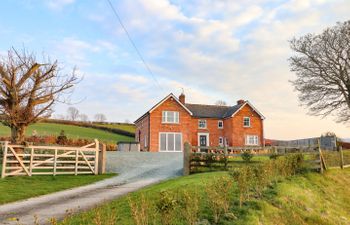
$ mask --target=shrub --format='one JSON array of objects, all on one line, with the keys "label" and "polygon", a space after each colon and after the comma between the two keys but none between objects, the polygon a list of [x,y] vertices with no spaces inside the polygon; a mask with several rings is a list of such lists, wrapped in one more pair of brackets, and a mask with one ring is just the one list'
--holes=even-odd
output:
[{"label": "shrub", "polygon": [[140,199],[140,203],[138,204],[137,200],[132,200],[134,199],[129,198],[129,204],[132,216],[134,221],[136,225],[144,225],[153,224],[155,220],[155,214],[153,210],[154,208],[153,204],[142,194]]},{"label": "shrub", "polygon": [[66,135],[65,134],[64,130],[61,130],[60,134],[57,138],[56,143],[60,145],[66,145],[68,141],[68,139]]},{"label": "shrub", "polygon": [[249,151],[244,151],[241,155],[241,157],[244,162],[249,163],[253,157],[253,154]]},{"label": "shrub", "polygon": [[214,223],[217,224],[222,216],[229,212],[229,211],[231,200],[233,181],[232,179],[224,177],[222,177],[212,182],[210,185],[206,185],[206,190],[208,205],[210,210],[211,210],[213,217]]},{"label": "shrub", "polygon": [[181,191],[179,197],[179,204],[180,212],[186,223],[186,224],[193,225],[197,224],[197,223],[199,219],[200,205],[200,201],[201,199],[198,193],[194,191]]},{"label": "shrub", "polygon": [[178,197],[174,192],[168,191],[164,191],[160,192],[160,197],[157,202],[156,205],[157,210],[160,215],[161,219],[161,224],[165,225],[169,225],[173,223],[171,222],[176,220],[174,219],[177,217],[176,213],[175,213],[179,205]]}]

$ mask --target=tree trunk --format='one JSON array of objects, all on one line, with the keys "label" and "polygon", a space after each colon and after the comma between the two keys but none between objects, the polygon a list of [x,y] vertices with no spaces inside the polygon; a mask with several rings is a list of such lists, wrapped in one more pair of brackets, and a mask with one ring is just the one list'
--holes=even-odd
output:
[{"label": "tree trunk", "polygon": [[25,131],[26,127],[24,126],[19,126],[17,127],[12,127],[11,130],[11,142],[14,144],[22,144],[24,143],[24,139]]},{"label": "tree trunk", "polygon": [[[14,144],[20,144],[20,145],[24,144],[24,136],[26,127],[24,126],[21,126],[17,127],[11,127],[11,143]],[[18,154],[22,154],[24,153],[24,149],[22,148],[14,148],[14,151]],[[15,166],[19,167],[21,165],[18,163],[13,163],[15,164],[10,164],[10,166]],[[20,160],[24,159],[22,158],[24,157],[20,156]]]}]

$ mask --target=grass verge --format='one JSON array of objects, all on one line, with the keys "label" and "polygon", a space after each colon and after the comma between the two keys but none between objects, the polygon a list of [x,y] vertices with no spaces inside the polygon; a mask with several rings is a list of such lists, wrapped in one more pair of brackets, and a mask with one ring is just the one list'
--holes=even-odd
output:
[{"label": "grass verge", "polygon": [[[51,135],[58,136],[63,129],[68,138],[76,139],[80,138],[85,139],[90,139],[92,140],[96,138],[100,141],[106,143],[110,143],[114,144],[119,141],[132,141],[135,139],[130,137],[101,130],[90,128],[81,127],[72,125],[68,125],[51,123],[39,123],[30,125],[26,131],[26,136],[32,136],[34,129],[38,135],[42,136]],[[10,129],[2,124],[0,126],[0,136],[10,136]]]},{"label": "grass verge", "polygon": [[96,182],[117,175],[115,174],[105,174],[103,175],[84,175],[74,176],[70,175],[50,176],[37,176],[29,177],[25,176],[13,177],[7,177],[4,179],[0,179],[0,204],[7,203],[38,196],[47,194],[80,186],[82,186]]},{"label": "grass verge", "polygon": [[[348,203],[350,199],[348,192],[348,185],[350,181],[350,169],[328,171],[323,175],[316,173],[307,173],[278,181],[269,187],[263,194],[262,198],[257,199],[252,196],[250,200],[244,203],[242,207],[239,207],[237,185],[234,185],[231,194],[231,203],[229,209],[233,216],[220,220],[219,224],[265,224],[269,225],[280,224],[290,224],[297,225],[302,224],[321,225],[350,224],[350,206]],[[135,224],[132,217],[132,213],[129,203],[129,198],[133,199],[142,206],[142,196],[146,196],[151,201],[157,201],[161,192],[165,191],[194,191],[201,194],[199,218],[213,222],[213,220],[206,196],[206,186],[218,177],[231,177],[227,172],[212,172],[182,177],[166,181],[130,194],[92,210],[66,218],[61,224],[69,225],[80,224],[97,224],[102,221],[105,224]],[[173,219],[171,224],[187,224],[177,218],[181,215],[177,214]]]}]

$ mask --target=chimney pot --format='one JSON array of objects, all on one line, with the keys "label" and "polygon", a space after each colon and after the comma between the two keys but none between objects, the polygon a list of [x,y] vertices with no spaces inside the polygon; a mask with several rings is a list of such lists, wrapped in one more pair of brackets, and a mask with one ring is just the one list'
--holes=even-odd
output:
[{"label": "chimney pot", "polygon": [[246,103],[245,102],[245,100],[241,99],[237,101],[237,103],[238,105]]},{"label": "chimney pot", "polygon": [[185,104],[185,97],[184,93],[181,93],[179,97],[179,101],[183,104]]}]

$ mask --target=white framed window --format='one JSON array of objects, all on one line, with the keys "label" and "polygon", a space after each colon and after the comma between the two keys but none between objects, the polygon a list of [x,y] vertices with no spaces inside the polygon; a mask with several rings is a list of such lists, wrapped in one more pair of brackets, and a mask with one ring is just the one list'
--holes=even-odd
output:
[{"label": "white framed window", "polygon": [[179,112],[173,111],[162,111],[162,123],[179,123]]},{"label": "white framed window", "polygon": [[244,117],[243,120],[243,126],[246,127],[250,127],[251,125],[250,117]]},{"label": "white framed window", "polygon": [[222,146],[220,147],[224,146],[224,138],[223,137],[219,137],[219,146]]},{"label": "white framed window", "polygon": [[159,135],[159,151],[168,152],[175,152],[182,151],[182,133],[168,132],[160,132]]},{"label": "white framed window", "polygon": [[257,135],[247,135],[246,138],[245,142],[247,146],[248,145],[259,145],[259,139]]},{"label": "white framed window", "polygon": [[207,121],[205,120],[199,120],[198,123],[198,127],[204,129],[202,128],[207,128]]},{"label": "white framed window", "polygon": [[218,127],[219,129],[223,129],[224,124],[222,120],[219,120],[218,123]]}]

